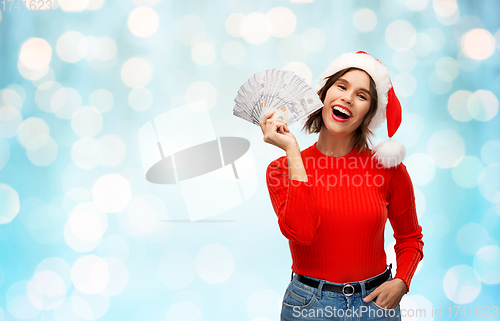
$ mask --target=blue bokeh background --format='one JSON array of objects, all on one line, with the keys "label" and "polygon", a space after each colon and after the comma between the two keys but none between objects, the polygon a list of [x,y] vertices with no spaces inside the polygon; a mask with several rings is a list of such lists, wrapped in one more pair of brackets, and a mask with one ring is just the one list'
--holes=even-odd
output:
[{"label": "blue bokeh background", "polygon": [[[314,88],[320,74],[340,53],[364,50],[386,64],[403,109],[403,123],[393,138],[407,146],[405,162],[414,184],[419,222],[423,229],[424,257],[400,306],[406,309],[426,309],[427,319],[432,319],[431,310],[441,307],[443,317],[463,320],[500,304],[500,138],[498,108],[500,89],[500,3],[496,0],[468,1],[443,0],[289,1],[58,0],[51,10],[35,11],[3,7],[0,16],[0,278],[0,320],[34,320],[278,320],[282,295],[289,281],[291,261],[287,240],[281,235],[265,183],[265,168],[285,152],[263,142],[260,128],[232,115],[233,101],[240,86],[255,73],[271,68],[290,69],[302,77]],[[252,199],[207,221],[190,223],[181,191],[177,185],[152,185],[145,180],[137,138],[139,127],[170,109],[205,98],[216,135],[243,137],[250,140],[258,176],[258,190]],[[290,127],[303,150],[317,141],[317,135],[306,135],[297,123]],[[391,225],[387,223],[385,237],[388,260],[395,265]],[[117,200],[102,201],[96,195],[129,186]],[[386,126],[380,126],[373,143],[387,140]],[[455,317],[456,306],[468,308]]]}]

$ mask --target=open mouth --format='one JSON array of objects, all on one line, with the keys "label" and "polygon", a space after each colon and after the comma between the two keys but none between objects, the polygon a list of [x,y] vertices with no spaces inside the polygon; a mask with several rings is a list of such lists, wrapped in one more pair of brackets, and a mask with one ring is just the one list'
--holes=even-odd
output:
[{"label": "open mouth", "polygon": [[335,107],[332,107],[332,112],[333,116],[339,120],[347,120],[353,116],[348,114],[350,113],[341,108],[337,106],[333,106]]}]

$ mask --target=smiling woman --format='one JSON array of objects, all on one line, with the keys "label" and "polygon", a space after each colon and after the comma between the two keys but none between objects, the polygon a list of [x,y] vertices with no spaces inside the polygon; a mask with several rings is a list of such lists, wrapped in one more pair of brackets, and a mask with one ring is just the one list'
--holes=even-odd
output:
[{"label": "smiling woman", "polygon": [[[288,239],[292,258],[292,278],[283,298],[281,320],[309,320],[312,315],[317,320],[325,320],[332,316],[326,309],[337,317],[358,316],[360,320],[401,320],[400,301],[409,290],[410,282],[423,255],[422,228],[418,223],[412,182],[402,161],[405,147],[394,141],[384,142],[374,147],[376,154],[369,147],[369,138],[377,127],[387,118],[389,138],[395,133],[401,121],[401,108],[392,88],[387,69],[382,63],[363,52],[345,54],[336,59],[327,69],[319,80],[317,91],[324,107],[309,116],[303,127],[310,133],[319,133],[318,142],[301,151],[293,134],[288,130],[277,132],[277,128],[284,125],[283,120],[271,119],[268,113],[260,123],[265,140],[286,151],[286,155],[271,162],[267,169],[267,184],[272,204],[277,216],[280,231]],[[384,229],[388,219],[394,231],[397,271],[394,277],[384,249]]]}]

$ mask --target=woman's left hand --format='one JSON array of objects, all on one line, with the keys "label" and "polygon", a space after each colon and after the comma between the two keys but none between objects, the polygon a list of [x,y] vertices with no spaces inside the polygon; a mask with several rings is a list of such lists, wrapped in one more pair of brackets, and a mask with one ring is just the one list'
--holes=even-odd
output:
[{"label": "woman's left hand", "polygon": [[387,309],[391,309],[396,308],[399,304],[404,294],[406,293],[407,289],[406,283],[400,278],[396,278],[385,282],[378,287],[371,293],[364,298],[363,299],[364,302],[369,302],[376,299],[375,303],[379,306]]}]

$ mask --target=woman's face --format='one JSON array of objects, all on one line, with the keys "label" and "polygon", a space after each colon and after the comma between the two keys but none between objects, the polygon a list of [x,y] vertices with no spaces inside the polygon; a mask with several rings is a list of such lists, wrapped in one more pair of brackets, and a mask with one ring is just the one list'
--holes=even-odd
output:
[{"label": "woman's face", "polygon": [[[359,70],[351,70],[339,78],[328,90],[325,97],[322,112],[323,121],[327,130],[332,134],[338,136],[343,136],[352,134],[362,123],[365,116],[368,112],[370,108],[371,98],[369,94],[370,84],[370,78],[366,72]],[[337,109],[348,110],[346,115]]]}]

